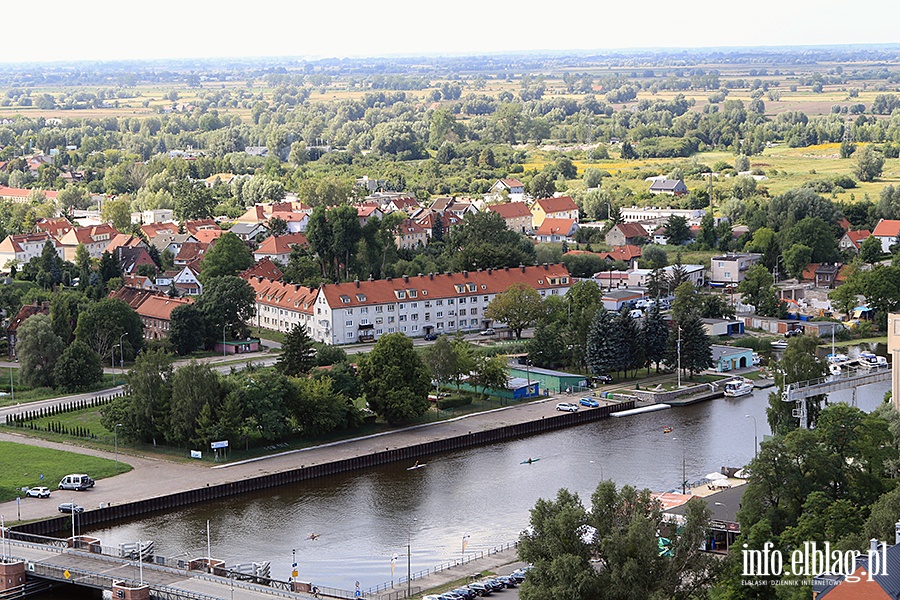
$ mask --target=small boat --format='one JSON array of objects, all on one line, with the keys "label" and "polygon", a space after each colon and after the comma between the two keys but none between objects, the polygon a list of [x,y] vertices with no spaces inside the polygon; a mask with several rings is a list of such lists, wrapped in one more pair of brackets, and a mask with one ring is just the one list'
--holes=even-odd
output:
[{"label": "small boat", "polygon": [[753,352],[752,355],[752,366],[759,366],[761,363],[761,357],[759,353],[757,352]]},{"label": "small boat", "polygon": [[849,356],[845,354],[839,353],[829,353],[826,358],[829,364],[834,364],[838,365],[849,362],[851,360]]},{"label": "small boat", "polygon": [[406,469],[409,470],[413,470],[425,467],[428,464],[424,463],[421,463],[417,462],[412,466]]},{"label": "small boat", "polygon": [[860,353],[858,360],[860,368],[868,370],[878,369],[882,360],[885,366],[887,363],[885,357],[880,357],[871,352],[865,351]]},{"label": "small boat", "polygon": [[771,348],[778,350],[783,350],[787,348],[788,342],[784,340],[776,340],[771,342]]},{"label": "small boat", "polygon": [[840,364],[835,363],[831,363],[828,367],[831,375],[836,378],[842,374],[842,370]]},{"label": "small boat", "polygon": [[671,433],[673,430],[673,428],[669,426],[667,426],[663,428],[663,433],[666,434]]},{"label": "small boat", "polygon": [[752,393],[754,389],[753,382],[745,378],[739,378],[725,383],[724,395],[728,397],[740,397]]},{"label": "small boat", "polygon": [[530,458],[526,460],[521,462],[520,464],[531,464],[540,460],[540,458]]}]

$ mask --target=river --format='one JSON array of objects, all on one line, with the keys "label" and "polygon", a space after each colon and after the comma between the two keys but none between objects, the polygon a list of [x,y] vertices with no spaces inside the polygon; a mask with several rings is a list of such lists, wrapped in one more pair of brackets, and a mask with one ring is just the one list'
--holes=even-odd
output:
[{"label": "river", "polygon": [[[188,508],[91,531],[107,545],[154,539],[158,554],[169,557],[206,556],[208,519],[212,556],[231,564],[269,560],[273,578],[288,579],[294,549],[301,579],[323,586],[351,589],[358,580],[363,589],[392,580],[391,557],[397,555],[393,580],[406,575],[407,542],[411,550],[413,573],[461,556],[463,535],[469,534],[467,552],[480,551],[513,541],[528,524],[529,512],[538,498],[552,498],[561,487],[578,493],[587,505],[598,482],[603,478],[659,492],[679,488],[683,469],[689,482],[726,466],[743,466],[754,454],[754,432],[760,441],[769,433],[765,412],[770,387],[741,398],[721,398],[684,407],[598,422],[503,443],[427,457],[427,467],[409,471],[407,463],[325,478]],[[859,407],[868,412],[881,402],[890,382],[860,388],[857,399]],[[850,401],[850,391],[832,394],[830,401]],[[531,464],[521,464],[530,457],[541,459]]]}]

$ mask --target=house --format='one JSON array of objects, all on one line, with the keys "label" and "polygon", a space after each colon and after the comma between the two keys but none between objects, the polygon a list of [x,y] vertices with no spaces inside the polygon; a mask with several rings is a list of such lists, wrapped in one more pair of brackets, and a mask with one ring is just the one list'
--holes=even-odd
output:
[{"label": "house", "polygon": [[121,233],[114,236],[114,237],[105,248],[104,251],[111,254],[115,253],[118,248],[143,248],[148,251],[149,247],[142,238]]},{"label": "house", "polygon": [[868,230],[849,231],[849,230],[844,233],[839,242],[839,249],[842,251],[846,250],[854,253],[858,253],[862,244],[872,233]]},{"label": "house", "polygon": [[77,227],[67,232],[60,238],[60,242],[64,247],[64,260],[74,261],[77,247],[80,244],[85,246],[91,258],[100,258],[109,244],[119,233],[115,228],[108,224],[102,224],[88,227]]},{"label": "house", "polygon": [[622,246],[615,246],[611,251],[605,252],[600,252],[596,253],[599,257],[607,260],[608,261],[623,261],[630,264],[635,259],[639,259],[642,255],[642,250],[640,246],[632,245],[624,245]]},{"label": "house", "polygon": [[560,197],[537,199],[531,208],[532,216],[532,225],[534,229],[538,229],[545,218],[562,219],[571,219],[577,222],[579,218],[578,207],[570,196],[558,196]]},{"label": "house", "polygon": [[140,212],[131,213],[131,224],[150,224],[166,222],[171,222],[174,218],[174,211],[171,209],[150,209]]},{"label": "house", "polygon": [[227,231],[217,228],[215,229],[199,229],[192,234],[199,243],[209,245],[213,244]]},{"label": "house", "polygon": [[192,234],[196,234],[197,231],[205,229],[213,230],[217,230],[221,229],[214,219],[210,218],[205,219],[189,220],[182,223],[185,231]]},{"label": "house", "polygon": [[229,185],[237,176],[231,173],[217,173],[207,177],[204,181],[205,187],[212,188],[216,185],[219,184]]},{"label": "house", "polygon": [[57,239],[61,238],[67,232],[74,228],[74,225],[67,219],[63,217],[57,218],[43,218],[38,220],[35,224],[35,229],[39,232],[45,232]]},{"label": "house", "polygon": [[132,247],[120,246],[111,252],[118,261],[124,275],[136,274],[139,266],[144,265],[149,265],[156,270],[156,266],[145,247]]},{"label": "house", "polygon": [[281,280],[283,276],[281,269],[269,257],[265,257],[257,261],[254,265],[244,271],[240,275],[241,277],[248,280],[253,277],[259,277],[275,281]]},{"label": "house", "polygon": [[187,265],[178,270],[167,271],[158,275],[156,283],[160,290],[167,291],[173,287],[176,289],[179,295],[202,295],[203,287],[199,280],[199,272],[192,265]]},{"label": "house", "polygon": [[647,230],[642,226],[636,223],[619,223],[611,228],[605,237],[605,244],[612,246],[639,245],[645,242],[648,236]]},{"label": "house", "polygon": [[572,241],[579,227],[577,221],[572,219],[545,218],[535,233],[536,242],[555,242]]},{"label": "house", "polygon": [[[310,334],[314,328],[315,305],[319,292],[317,288],[285,283],[257,276],[243,276],[254,290],[255,300],[254,322],[247,324],[287,333],[297,324],[303,324]],[[329,330],[330,326],[325,326],[325,331]]]},{"label": "house", "polygon": [[753,352],[752,348],[744,348],[733,346],[711,345],[713,369],[718,372],[728,372],[737,369],[747,368],[752,366]]},{"label": "house", "polygon": [[649,189],[650,194],[664,194],[678,196],[683,195],[688,193],[688,190],[682,180],[670,180],[666,179],[653,181]]},{"label": "house", "polygon": [[620,215],[623,221],[627,223],[657,220],[664,221],[673,216],[683,216],[688,223],[699,223],[706,213],[706,209],[694,209],[660,208],[642,207],[632,206],[629,208],[620,208]]},{"label": "house", "polygon": [[818,288],[823,288],[832,289],[836,287],[840,270],[843,265],[832,263],[810,263],[804,270],[800,278],[803,281],[811,281]]},{"label": "house", "polygon": [[283,265],[287,265],[292,248],[297,245],[307,246],[308,242],[305,234],[301,233],[290,233],[285,235],[275,236],[270,236],[263,241],[253,254],[255,261],[261,261],[265,259],[277,262]]},{"label": "house", "polygon": [[160,254],[167,250],[175,257],[180,252],[181,248],[184,243],[192,242],[196,243],[198,240],[192,235],[188,233],[180,234],[176,233],[174,234],[161,234],[151,238],[151,245],[155,247]]},{"label": "house", "polygon": [[159,290],[156,285],[148,276],[136,275],[123,275],[123,286],[127,287],[153,291]]},{"label": "house", "polygon": [[603,305],[608,310],[618,312],[624,306],[634,301],[638,301],[644,297],[644,292],[635,290],[623,289],[617,289],[604,292],[602,298]]},{"label": "house", "polygon": [[812,583],[812,598],[816,600],[894,600],[900,597],[900,540],[895,539],[895,545],[891,546],[873,539],[867,552],[859,554],[849,566],[841,565],[840,573],[827,573],[813,577]]},{"label": "house", "polygon": [[379,207],[371,205],[356,206],[360,227],[364,227],[370,219],[374,218],[380,220],[384,217],[383,213]]},{"label": "house", "polygon": [[15,203],[24,203],[29,202],[32,192],[41,193],[49,200],[56,200],[58,192],[49,190],[26,189],[20,188],[13,188],[0,185],[0,200],[8,200]]},{"label": "house", "polygon": [[160,292],[132,287],[124,287],[110,293],[108,297],[119,299],[127,303],[139,316],[143,326],[143,336],[145,340],[154,340],[167,338],[170,330],[171,313],[176,307],[192,304],[193,300],[189,298],[174,298]]},{"label": "house", "polygon": [[737,253],[713,257],[711,260],[710,281],[710,286],[721,286],[742,281],[747,270],[758,262],[762,258],[762,254],[748,253]]},{"label": "house", "polygon": [[425,209],[417,212],[413,218],[414,221],[425,230],[428,239],[433,238],[434,227],[436,219],[440,219],[440,223],[444,233],[445,234],[455,227],[462,223],[462,219],[450,211],[441,216],[430,209]]},{"label": "house", "polygon": [[890,252],[890,247],[900,241],[900,220],[891,220],[881,219],[877,224],[871,235],[879,239],[882,245],[882,252],[886,253]]},{"label": "house", "polygon": [[490,189],[490,195],[494,197],[500,197],[505,196],[511,200],[521,202],[524,198],[524,184],[516,178],[504,178],[497,181]]},{"label": "house", "polygon": [[201,260],[210,247],[210,244],[197,241],[198,242],[185,242],[181,247],[175,256],[173,261],[176,266],[184,266],[197,263]]},{"label": "house", "polygon": [[386,205],[383,212],[387,213],[392,212],[402,212],[410,216],[416,209],[421,208],[416,198],[407,196],[402,197],[391,199]]},{"label": "house", "polygon": [[427,246],[428,237],[423,227],[411,219],[404,219],[397,228],[394,237],[395,243],[398,249],[412,249]]},{"label": "house", "polygon": [[504,202],[506,203],[488,205],[487,210],[498,214],[505,220],[507,228],[512,231],[523,234],[531,234],[533,231],[533,217],[532,213],[524,202]]},{"label": "house", "polygon": [[[528,284],[542,296],[564,296],[571,285],[571,279],[564,265],[550,265],[444,273],[322,285],[317,291],[291,285],[285,293],[302,295],[266,310],[259,295],[268,296],[262,288],[271,289],[273,298],[277,297],[278,286],[269,288],[266,282],[248,281],[257,291],[257,314],[263,326],[287,333],[297,320],[305,322],[310,336],[315,340],[331,344],[353,343],[361,340],[376,340],[383,334],[399,332],[414,338],[431,333],[451,333],[477,330],[492,325],[490,319],[485,319],[484,310],[498,293],[505,291],[514,283]],[[252,320],[247,325],[256,325]]]},{"label": "house", "polygon": [[704,328],[708,336],[726,336],[739,335],[744,333],[744,322],[740,320],[703,318],[705,319],[701,319]]},{"label": "house", "polygon": [[37,302],[27,305],[23,305],[18,312],[10,321],[7,327],[8,353],[10,359],[15,359],[16,355],[15,351],[18,329],[25,320],[33,315],[40,314],[49,315],[50,311],[50,305],[49,301],[44,301],[43,303]]},{"label": "house", "polygon": [[59,257],[64,259],[64,246],[47,232],[40,233],[8,235],[0,244],[0,271],[10,273],[10,264],[15,264],[20,267],[35,257],[41,256],[45,245],[49,242],[54,246]]},{"label": "house", "polygon": [[154,222],[146,223],[140,227],[141,232],[152,242],[153,239],[160,235],[174,235],[179,233],[179,227],[176,223],[169,221],[163,222]]},{"label": "house", "polygon": [[236,235],[242,240],[246,242],[255,242],[259,239],[269,234],[268,231],[264,225],[257,223],[236,223],[228,230]]}]

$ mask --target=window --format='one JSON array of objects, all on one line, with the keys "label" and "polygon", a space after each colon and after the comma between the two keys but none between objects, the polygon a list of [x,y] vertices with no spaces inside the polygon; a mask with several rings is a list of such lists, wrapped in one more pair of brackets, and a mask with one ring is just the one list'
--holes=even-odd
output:
[{"label": "window", "polygon": [[438,311],[436,314],[437,319],[438,318],[442,318],[443,317],[443,313],[442,311]]},{"label": "window", "polygon": [[395,322],[395,318],[393,316],[389,316],[387,322],[390,324]]},{"label": "window", "polygon": [[467,291],[471,292],[475,292],[477,289],[477,285],[474,283],[468,283],[467,286]]},{"label": "window", "polygon": [[416,298],[417,296],[417,290],[407,290],[408,297],[411,298]]},{"label": "window", "polygon": [[411,320],[416,321],[418,320],[418,313],[413,313],[411,316]]},{"label": "window", "polygon": [[387,309],[389,312],[393,312],[395,308],[395,305],[393,304],[389,304],[391,305],[388,305]]},{"label": "window", "polygon": [[383,329],[380,329],[380,328],[376,330],[376,332],[379,336],[380,335],[383,333]]},{"label": "window", "polygon": [[376,324],[382,324],[383,322],[383,318],[381,317],[377,317],[375,321]]},{"label": "window", "polygon": [[417,325],[413,325],[412,327],[412,331],[414,332],[418,331],[418,327]]},{"label": "window", "polygon": [[351,303],[350,302],[350,297],[345,295],[341,295],[340,298],[341,302],[345,304]]},{"label": "window", "polygon": [[489,297],[487,296],[483,296],[483,301],[484,303],[488,303],[489,301]]},{"label": "window", "polygon": [[466,315],[466,309],[460,309],[459,311],[459,315],[462,316]]},{"label": "window", "polygon": [[431,313],[425,313],[424,321],[430,321]]},{"label": "window", "polygon": [[354,332],[352,331],[350,331],[346,333],[346,337],[349,339],[353,338],[354,336]]},{"label": "window", "polygon": [[351,308],[349,309],[347,309],[347,315],[352,315],[353,313],[353,309]]},{"label": "window", "polygon": [[345,326],[350,327],[354,326],[353,325],[353,321],[352,320],[348,320],[345,322]]},{"label": "window", "polygon": [[448,325],[450,328],[454,328],[455,326],[455,321],[450,321],[449,320]]},{"label": "window", "polygon": [[471,321],[470,322],[473,327],[478,325],[478,319],[471,319]]},{"label": "window", "polygon": [[395,328],[391,327],[387,329],[389,333],[393,333],[395,332]]},{"label": "window", "polygon": [[454,287],[457,293],[463,293],[465,290],[465,285],[461,284],[454,284]]},{"label": "window", "polygon": [[405,299],[406,297],[406,292],[402,290],[395,290],[395,294],[398,299]]},{"label": "window", "polygon": [[383,307],[379,305],[375,307],[375,312],[378,313],[382,313],[383,311]]},{"label": "window", "polygon": [[440,331],[443,329],[443,322],[438,322],[436,325],[437,330]]},{"label": "window", "polygon": [[361,302],[365,302],[366,301],[366,297],[365,295],[360,293],[361,294],[356,294],[357,301]]},{"label": "window", "polygon": [[400,329],[400,331],[405,333],[407,331],[407,327],[405,326],[401,326]]},{"label": "window", "polygon": [[437,306],[442,306],[443,304],[443,300],[439,300],[441,299],[437,300],[436,299],[435,304]]},{"label": "window", "polygon": [[399,321],[402,322],[406,321],[407,319],[407,315],[403,314],[399,315]]},{"label": "window", "polygon": [[412,309],[417,309],[418,305],[418,303],[417,302],[414,302],[410,304]]},{"label": "window", "polygon": [[369,323],[368,319],[364,318],[365,319],[361,319],[360,324],[361,325],[368,325]]},{"label": "window", "polygon": [[458,304],[463,305],[461,304],[466,304],[467,300],[465,297],[461,297],[463,298],[459,298]]},{"label": "window", "polygon": [[368,313],[368,309],[367,307],[363,307],[360,309],[360,313],[362,314],[366,314]]},{"label": "window", "polygon": [[455,299],[451,298],[450,297],[447,301],[448,305],[453,305]]}]

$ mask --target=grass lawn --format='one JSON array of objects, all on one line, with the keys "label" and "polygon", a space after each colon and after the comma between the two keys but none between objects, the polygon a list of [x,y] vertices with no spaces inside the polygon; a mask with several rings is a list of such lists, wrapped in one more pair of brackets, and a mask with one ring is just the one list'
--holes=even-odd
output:
[{"label": "grass lawn", "polygon": [[[887,344],[887,336],[882,336],[880,337],[874,337],[855,339],[835,342],[834,346],[837,348],[844,348],[865,343],[876,343]],[[825,348],[830,349],[832,345],[828,342],[819,345],[820,348]]]},{"label": "grass lawn", "polygon": [[[31,402],[64,396],[73,395],[53,388],[44,387],[38,388],[28,388],[20,387],[18,369],[10,369],[13,378],[14,396],[10,392],[10,373],[4,373],[0,370],[0,393],[6,394],[0,397],[0,406],[9,406],[14,404]],[[121,374],[114,375],[104,374],[102,382],[91,388],[78,393],[97,391],[108,389],[123,383],[124,379]]]},{"label": "grass lawn", "polygon": [[[0,501],[7,501],[18,497],[16,490],[24,487],[45,486],[54,490],[59,481],[67,474],[76,473],[85,473],[97,480],[115,475],[115,461],[75,453],[8,442],[0,442]],[[119,461],[119,472],[131,471],[131,466]],[[43,473],[44,479],[40,480]]]}]

